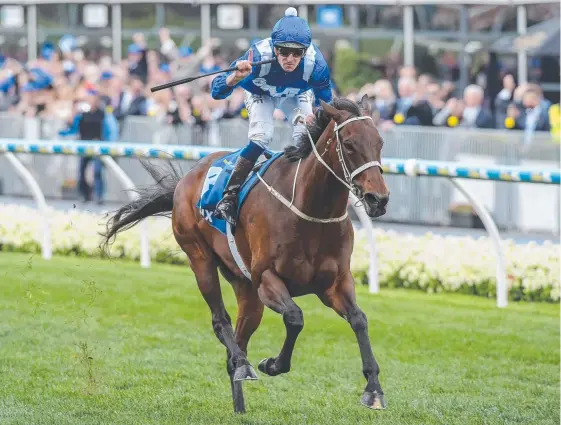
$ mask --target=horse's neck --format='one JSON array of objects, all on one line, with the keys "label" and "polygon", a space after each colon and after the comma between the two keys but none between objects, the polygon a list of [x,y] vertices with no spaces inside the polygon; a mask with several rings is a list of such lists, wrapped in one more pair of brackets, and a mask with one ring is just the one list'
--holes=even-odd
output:
[{"label": "horse's neck", "polygon": [[[333,175],[317,158],[312,151],[301,163],[296,185],[296,199],[306,214],[319,218],[332,218],[341,216],[345,213],[348,197],[348,189],[339,181]],[[316,144],[316,148],[319,154],[329,167],[342,177],[336,151],[336,137],[334,133],[334,121],[328,125]]]}]

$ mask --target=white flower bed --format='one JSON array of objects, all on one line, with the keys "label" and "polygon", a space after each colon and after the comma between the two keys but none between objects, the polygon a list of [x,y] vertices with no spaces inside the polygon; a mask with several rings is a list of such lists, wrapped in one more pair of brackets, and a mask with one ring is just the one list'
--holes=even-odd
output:
[{"label": "white flower bed", "polygon": [[[428,233],[423,236],[415,236],[387,231],[375,230],[376,236],[380,281],[382,286],[416,288],[429,292],[460,292],[492,297],[496,296],[496,259],[491,240],[483,237],[476,239],[469,237],[441,236]],[[550,242],[540,245],[533,243],[518,245],[511,241],[503,241],[503,247],[507,269],[507,276],[511,300],[559,301],[560,296],[560,269],[559,246]],[[351,265],[355,278],[360,279],[365,283],[369,265],[369,250],[364,232],[359,231],[355,237],[355,245]]]},{"label": "white flower bed", "polygon": [[[491,241],[486,238],[475,239],[468,237],[443,237],[428,233],[422,237],[388,231],[376,230],[379,272],[381,286],[415,288],[429,292],[461,292],[491,297],[495,297],[495,282],[496,260]],[[560,297],[560,273],[559,246],[551,243],[518,245],[506,240],[503,245],[506,258],[510,298],[514,300],[543,301],[558,301]],[[50,216],[52,245],[54,254],[98,257],[102,255],[99,245],[101,240],[99,233],[105,230],[105,219],[103,215],[73,210],[66,212],[52,210]],[[0,245],[3,251],[40,252],[40,242],[42,238],[43,220],[37,210],[21,206],[0,204]],[[181,264],[185,264],[186,257],[177,244],[172,233],[169,218],[152,218],[147,221],[149,227],[151,256],[156,261]],[[140,258],[139,242],[140,236],[140,225],[118,235],[111,248],[111,256],[136,260]],[[364,230],[355,232],[355,246],[351,264],[356,281],[365,284],[369,265],[369,248]]]}]

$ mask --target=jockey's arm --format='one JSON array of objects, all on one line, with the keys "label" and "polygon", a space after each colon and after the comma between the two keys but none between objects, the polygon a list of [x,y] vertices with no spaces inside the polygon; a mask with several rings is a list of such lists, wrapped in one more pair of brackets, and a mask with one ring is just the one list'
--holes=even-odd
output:
[{"label": "jockey's arm", "polygon": [[313,89],[315,100],[316,107],[320,105],[320,100],[322,100],[327,103],[331,103],[333,99],[332,94],[332,88],[330,83],[329,85],[317,88],[315,86]]},{"label": "jockey's arm", "polygon": [[[235,71],[230,71],[232,72],[222,74],[215,78],[212,83],[211,92],[211,96],[215,99],[226,99],[233,91],[243,80],[235,81],[234,79]],[[243,56],[239,58],[230,65],[230,67],[234,67],[239,61],[243,61],[252,60],[253,53],[250,58],[249,52],[251,51],[251,47]],[[251,79],[254,74],[253,73],[244,79],[250,78]]]},{"label": "jockey's arm", "polygon": [[[235,87],[233,86],[231,87],[227,85],[226,80],[231,73],[226,73],[218,76],[212,81],[211,91],[211,95],[213,99],[226,99],[233,91]],[[231,66],[232,67],[236,64],[233,62]]]},{"label": "jockey's arm", "polygon": [[327,103],[331,103],[333,98],[332,97],[332,89],[331,80],[330,76],[329,69],[326,64],[317,67],[314,71],[311,78],[310,85],[314,93],[315,101],[315,106],[320,106],[320,99]]}]

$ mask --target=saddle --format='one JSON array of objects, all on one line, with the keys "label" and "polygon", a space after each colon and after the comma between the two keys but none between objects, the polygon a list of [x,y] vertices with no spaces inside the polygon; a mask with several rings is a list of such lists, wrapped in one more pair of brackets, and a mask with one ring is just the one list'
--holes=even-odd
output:
[{"label": "saddle", "polygon": [[270,159],[272,158],[273,154],[271,151],[264,151],[263,154],[265,157],[265,159],[257,162],[252,169],[252,172],[256,172],[260,170],[263,165],[264,164]]},{"label": "saddle", "polygon": [[[206,175],[197,207],[200,211],[202,216],[214,227],[226,236],[226,221],[213,215],[216,205],[221,199],[228,180],[233,168],[240,153],[240,149],[214,161],[209,168]],[[238,196],[238,213],[245,199],[251,190],[259,180],[257,174],[263,175],[270,165],[284,153],[280,152],[265,151],[263,154],[266,158],[256,163],[246,181],[243,183]]]}]

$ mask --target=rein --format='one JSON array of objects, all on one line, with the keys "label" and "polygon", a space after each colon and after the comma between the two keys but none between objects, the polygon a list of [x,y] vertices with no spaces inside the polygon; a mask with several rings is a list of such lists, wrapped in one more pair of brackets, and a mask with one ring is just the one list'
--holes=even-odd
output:
[{"label": "rein", "polygon": [[[354,177],[369,168],[376,166],[383,170],[379,161],[371,161],[362,165],[352,172],[350,172],[343,155],[343,151],[339,136],[339,130],[349,123],[355,121],[366,119],[373,119],[368,116],[362,116],[360,117],[354,117],[347,120],[340,124],[336,124],[334,130],[337,142],[336,149],[339,161],[343,170],[345,180],[341,179],[325,161],[321,157],[316,148],[315,144],[307,127],[306,130],[314,153],[319,162],[325,167],[346,187],[362,201],[363,197],[360,190],[353,182]],[[271,186],[266,183],[258,172],[257,175],[260,180],[274,197],[286,206],[297,215],[302,218],[311,222],[326,223],[340,222],[346,219],[348,215],[347,209],[341,217],[322,219],[309,216],[298,209],[293,205],[296,185],[296,181],[301,160],[300,158],[297,168],[294,180],[293,187],[292,201],[289,201]],[[295,119],[302,118],[306,119],[300,113]]]}]

